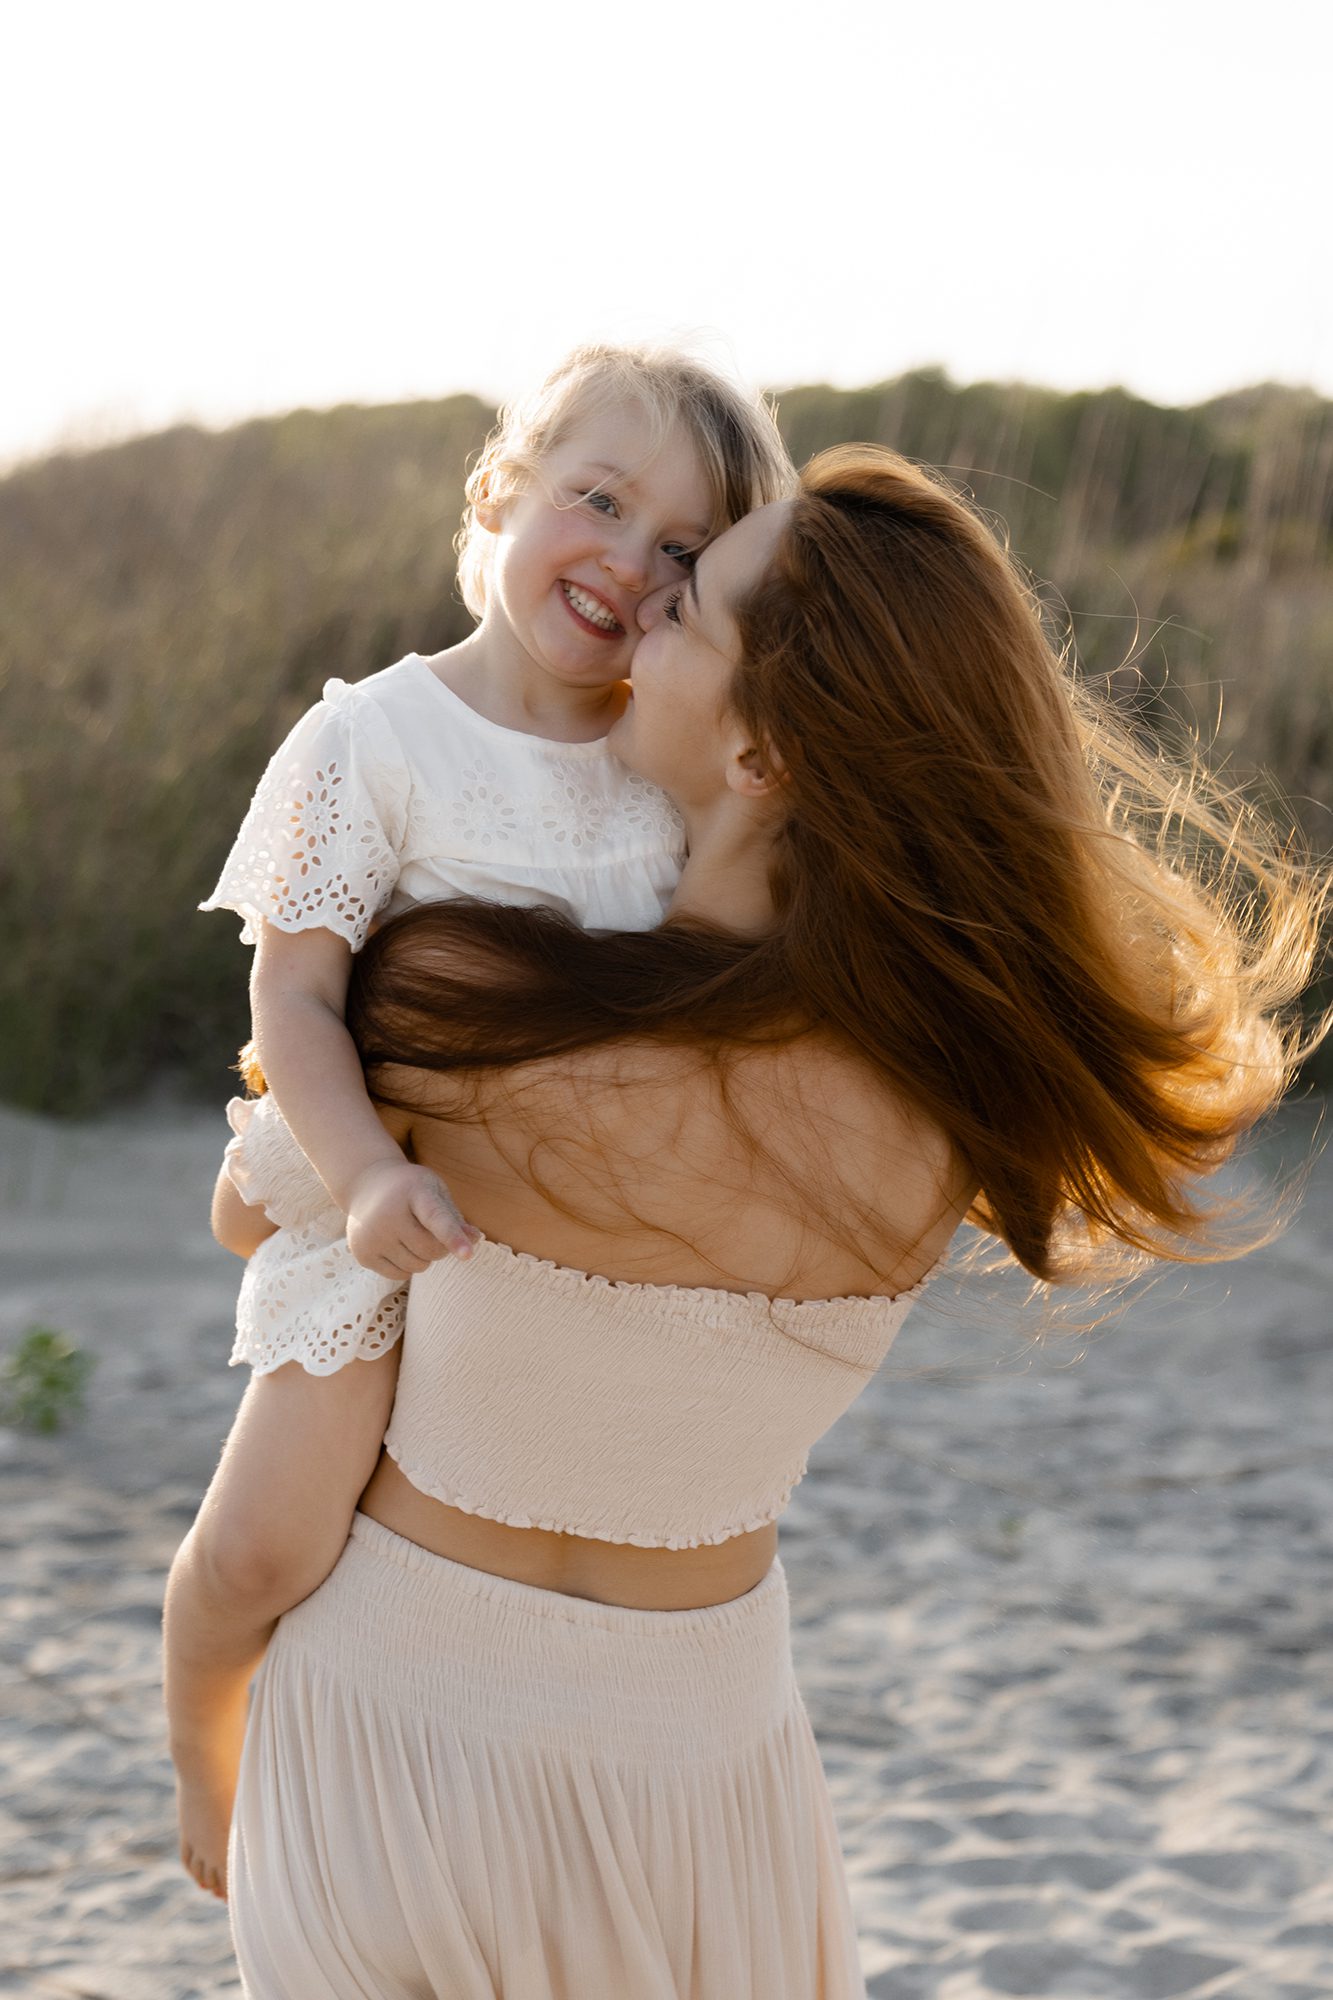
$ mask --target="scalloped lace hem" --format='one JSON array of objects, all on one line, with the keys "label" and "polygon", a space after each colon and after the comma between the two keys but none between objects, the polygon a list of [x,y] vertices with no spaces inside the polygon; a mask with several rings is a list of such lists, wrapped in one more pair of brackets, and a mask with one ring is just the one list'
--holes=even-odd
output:
[{"label": "scalloped lace hem", "polygon": [[361,948],[369,934],[370,918],[355,916],[336,907],[332,898],[325,904],[311,905],[297,912],[252,901],[241,890],[214,895],[195,906],[203,914],[226,909],[242,919],[239,941],[245,945],[256,946],[264,922],[291,935],[314,928],[324,928],[345,939],[354,952]]},{"label": "scalloped lace hem", "polygon": [[229,1358],[228,1366],[249,1365],[255,1377],[265,1376],[292,1361],[297,1361],[305,1373],[316,1376],[327,1376],[337,1372],[353,1362],[378,1358],[395,1344],[401,1334],[400,1330],[377,1345],[359,1343],[337,1351],[330,1355],[305,1346],[293,1344],[284,1349],[270,1349],[243,1336],[237,1336]]},{"label": "scalloped lace hem", "polygon": [[405,1316],[406,1286],[401,1286],[387,1296],[374,1312],[358,1314],[331,1331],[325,1323],[299,1319],[276,1335],[268,1335],[253,1325],[238,1322],[228,1366],[249,1365],[256,1376],[266,1375],[295,1360],[308,1375],[327,1376],[355,1361],[376,1359],[394,1346],[402,1336]]},{"label": "scalloped lace hem", "polygon": [[712,1533],[666,1536],[625,1532],[622,1528],[607,1526],[578,1526],[565,1521],[543,1520],[482,1505],[439,1484],[426,1471],[403,1459],[398,1449],[386,1437],[384,1450],[414,1487],[423,1494],[465,1512],[512,1527],[576,1535],[580,1538],[648,1548],[684,1549],[719,1545],[737,1536],[772,1524],[780,1517],[806,1470],[804,1464],[778,1499],[765,1512]]}]

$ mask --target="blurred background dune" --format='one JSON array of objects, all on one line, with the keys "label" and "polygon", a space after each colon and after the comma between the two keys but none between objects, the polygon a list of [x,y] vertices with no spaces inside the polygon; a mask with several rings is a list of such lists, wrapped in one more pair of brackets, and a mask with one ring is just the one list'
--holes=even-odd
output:
[{"label": "blurred background dune", "polygon": [[[471,627],[455,591],[452,547],[466,466],[495,412],[473,396],[295,413],[214,432],[187,425],[91,451],[49,454],[0,479],[0,936],[0,1098],[33,1109],[83,1115],[125,1098],[156,1073],[218,1091],[245,1027],[247,959],[230,916],[197,914],[267,756],[330,675],[355,681],[412,649],[431,653]],[[1083,672],[1106,679],[1140,723],[1169,742],[1194,731],[1227,774],[1298,825],[1317,852],[1333,844],[1333,404],[1310,391],[1263,384],[1187,408],[1164,408],[1119,390],[1074,395],[1015,384],[956,385],[939,369],[920,369],[858,391],[808,385],[779,392],[780,422],[797,462],[839,440],[875,440],[945,469],[1008,534],[1015,553],[1040,581],[1055,636],[1073,635]]]}]

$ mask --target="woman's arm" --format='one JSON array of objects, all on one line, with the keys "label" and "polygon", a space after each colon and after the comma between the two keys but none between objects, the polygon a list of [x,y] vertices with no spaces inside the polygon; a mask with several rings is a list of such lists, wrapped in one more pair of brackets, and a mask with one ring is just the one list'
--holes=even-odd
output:
[{"label": "woman's arm", "polygon": [[245,1725],[248,1687],[279,1617],[319,1587],[342,1553],[357,1502],[377,1462],[397,1382],[398,1346],[373,1360],[353,1362],[330,1376],[310,1376],[294,1363],[251,1381],[195,1523],[176,1554],[168,1580],[164,1618],[164,1678],[171,1753],[176,1769],[182,1862],[202,1887],[226,1896],[226,1845]]}]

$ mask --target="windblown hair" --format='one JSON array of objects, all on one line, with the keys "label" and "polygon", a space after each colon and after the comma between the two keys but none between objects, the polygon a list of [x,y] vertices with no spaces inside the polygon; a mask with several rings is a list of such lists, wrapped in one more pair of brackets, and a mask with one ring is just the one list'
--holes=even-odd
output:
[{"label": "windblown hair", "polygon": [[1255,812],[1189,765],[1143,747],[1047,638],[1040,603],[991,531],[943,481],[882,448],[847,445],[809,464],[770,571],[733,611],[742,641],[729,706],[787,773],[772,876],[778,922],[758,943],[672,920],[647,936],[589,936],[545,912],[460,903],[424,906],[385,926],[356,961],[349,1018],[372,1081],[384,1063],[476,1072],[631,1036],[726,1051],[818,1027],[858,1053],[871,1073],[940,1124],[980,1188],[971,1217],[1040,1281],[1086,1279],[1123,1264],[1125,1252],[1195,1261],[1236,1254],[1264,1237],[1217,1228],[1228,1207],[1201,1185],[1281,1095],[1327,1020],[1302,1033],[1298,1003],[1318,954],[1329,883],[1283,848]]},{"label": "windblown hair", "polygon": [[544,458],[564,440],[576,422],[613,404],[637,404],[649,418],[651,450],[659,448],[675,425],[682,425],[698,450],[709,485],[712,513],[708,536],[710,540],[753,508],[792,492],[797,478],[768,403],[749,396],[704,363],[676,349],[589,344],[570,353],[534,392],[505,406],[465,484],[465,510],[456,541],[460,592],[468,609],[479,619],[486,609],[488,539],[475,517],[482,498],[498,505],[539,480]]}]

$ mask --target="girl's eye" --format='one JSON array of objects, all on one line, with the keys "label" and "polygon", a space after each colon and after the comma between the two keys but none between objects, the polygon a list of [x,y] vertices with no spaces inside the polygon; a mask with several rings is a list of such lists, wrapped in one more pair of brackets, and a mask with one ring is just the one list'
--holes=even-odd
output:
[{"label": "girl's eye", "polygon": [[584,499],[598,511],[610,515],[615,515],[617,511],[616,503],[613,497],[603,489],[594,489],[582,495]]},{"label": "girl's eye", "polygon": [[697,552],[684,545],[673,543],[663,546],[663,553],[688,571],[693,570],[697,561]]},{"label": "girl's eye", "polygon": [[682,592],[678,590],[671,592],[663,602],[663,615],[670,622],[679,625],[680,621],[678,608]]}]

